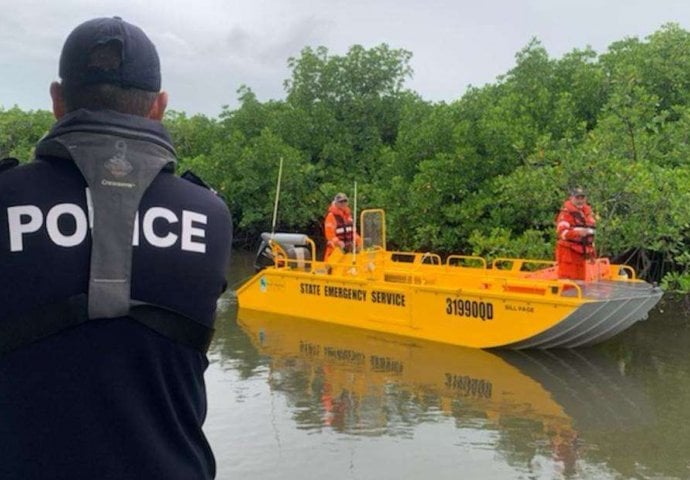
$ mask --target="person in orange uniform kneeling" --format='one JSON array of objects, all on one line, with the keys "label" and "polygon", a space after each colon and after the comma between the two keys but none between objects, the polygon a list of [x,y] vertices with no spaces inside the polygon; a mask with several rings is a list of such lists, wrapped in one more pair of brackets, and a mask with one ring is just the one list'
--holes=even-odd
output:
[{"label": "person in orange uniform kneeling", "polygon": [[355,235],[353,218],[348,203],[348,196],[344,193],[338,193],[330,205],[324,221],[324,231],[327,242],[323,260],[326,261],[335,249],[339,248],[346,252],[351,252],[355,243],[360,247],[361,243],[358,235]]},{"label": "person in orange uniform kneeling", "polygon": [[557,236],[556,255],[556,260],[558,267],[558,276],[562,278],[579,279],[584,280],[586,276],[586,261],[596,258],[594,239],[596,220],[591,207],[587,202],[586,194],[582,188],[578,187],[572,190],[570,196],[563,204],[556,221]]}]

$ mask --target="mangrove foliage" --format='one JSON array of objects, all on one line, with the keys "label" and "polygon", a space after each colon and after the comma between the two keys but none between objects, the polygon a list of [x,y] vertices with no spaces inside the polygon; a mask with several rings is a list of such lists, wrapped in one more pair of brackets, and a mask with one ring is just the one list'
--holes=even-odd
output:
[{"label": "mangrove foliage", "polygon": [[[516,54],[515,66],[490,84],[458,88],[459,98],[448,102],[429,102],[404,85],[412,77],[411,52],[383,44],[369,49],[356,45],[340,56],[322,47],[307,47],[288,61],[292,74],[284,83],[286,95],[282,100],[260,101],[248,85],[238,90],[238,108],[223,107],[217,118],[170,111],[165,120],[177,146],[181,169],[192,169],[222,194],[233,213],[237,244],[252,245],[259,233],[270,229],[279,159],[285,162],[278,220],[279,230],[307,232],[319,238],[323,214],[336,191],[352,193],[354,181],[358,183],[358,208],[379,207],[387,210],[389,237],[397,248],[474,254],[488,257],[513,256],[552,258],[555,216],[570,186],[585,186],[598,217],[598,253],[635,266],[646,279],[663,280],[668,289],[690,290],[690,73],[690,32],[670,23],[645,39],[626,38],[611,44],[603,54],[584,47],[553,59],[536,38]],[[0,155],[30,159],[32,147],[53,121],[45,111],[24,112],[16,107],[0,110]]]}]

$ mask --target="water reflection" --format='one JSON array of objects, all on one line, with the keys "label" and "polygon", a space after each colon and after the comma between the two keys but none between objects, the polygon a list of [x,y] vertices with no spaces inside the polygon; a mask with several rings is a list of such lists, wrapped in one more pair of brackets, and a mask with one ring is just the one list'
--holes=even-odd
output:
[{"label": "water reflection", "polygon": [[283,393],[291,406],[292,419],[300,429],[319,431],[329,429],[350,435],[369,436],[411,437],[417,425],[452,417],[458,429],[478,429],[498,433],[497,447],[511,464],[526,466],[545,457],[561,464],[564,474],[574,473],[577,461],[588,453],[582,435],[611,431],[638,431],[655,423],[655,416],[648,400],[635,382],[621,373],[621,366],[601,352],[592,350],[550,351],[486,351],[449,346],[291,318],[243,312],[237,321],[255,349],[238,342],[242,333],[233,334],[234,341],[219,346],[230,357],[237,358],[237,350],[243,350],[242,361],[232,365],[248,376],[262,364],[268,368],[270,390]]}]

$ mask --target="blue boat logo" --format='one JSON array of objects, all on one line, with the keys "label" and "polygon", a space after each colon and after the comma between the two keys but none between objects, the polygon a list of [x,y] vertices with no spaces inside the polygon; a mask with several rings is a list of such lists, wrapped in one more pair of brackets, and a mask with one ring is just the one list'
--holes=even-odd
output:
[{"label": "blue boat logo", "polygon": [[261,292],[265,292],[267,291],[268,283],[265,277],[261,277],[259,284]]}]

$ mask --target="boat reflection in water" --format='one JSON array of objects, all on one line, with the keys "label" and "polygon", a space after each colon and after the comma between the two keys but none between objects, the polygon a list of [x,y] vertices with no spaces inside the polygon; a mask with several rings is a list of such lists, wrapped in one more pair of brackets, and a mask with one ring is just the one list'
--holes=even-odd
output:
[{"label": "boat reflection in water", "polygon": [[632,429],[652,423],[653,415],[648,401],[632,381],[621,374],[615,361],[595,350],[489,351],[452,346],[307,320],[241,310],[237,321],[262,354],[269,356],[269,382],[272,390],[283,392],[294,407],[293,414],[300,429],[329,429],[353,435],[411,435],[416,425],[452,416],[458,428],[472,428],[499,432],[496,448],[507,456],[509,461],[525,463],[543,454],[562,464],[565,472],[572,471],[583,450],[582,433]]}]

